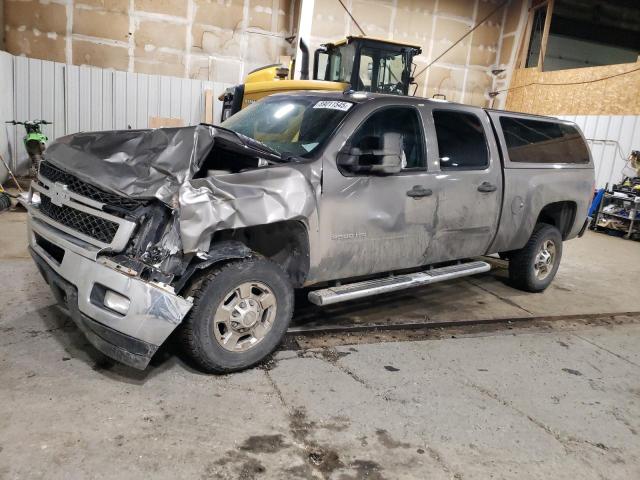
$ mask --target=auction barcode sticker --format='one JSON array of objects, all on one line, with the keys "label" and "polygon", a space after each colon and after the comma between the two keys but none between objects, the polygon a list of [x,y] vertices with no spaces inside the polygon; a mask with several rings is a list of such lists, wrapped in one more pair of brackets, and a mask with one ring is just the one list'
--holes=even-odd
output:
[{"label": "auction barcode sticker", "polygon": [[348,111],[352,107],[353,103],[340,101],[328,101],[320,101],[315,104],[313,108],[326,109],[331,109],[344,111]]}]

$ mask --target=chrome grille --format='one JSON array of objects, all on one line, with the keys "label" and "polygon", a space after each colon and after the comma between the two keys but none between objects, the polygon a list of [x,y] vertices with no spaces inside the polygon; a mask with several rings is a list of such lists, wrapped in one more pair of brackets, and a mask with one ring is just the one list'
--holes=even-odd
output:
[{"label": "chrome grille", "polygon": [[41,194],[40,210],[44,215],[61,224],[99,241],[105,243],[111,243],[113,240],[119,228],[118,224],[107,219],[96,216],[73,208],[66,205],[57,206],[53,204],[48,196]]},{"label": "chrome grille", "polygon": [[46,179],[54,183],[59,182],[66,185],[68,190],[98,202],[106,204],[110,206],[117,207],[127,210],[134,210],[138,207],[144,204],[144,201],[123,197],[106,191],[87,183],[47,162],[42,162],[39,169],[39,174]]}]

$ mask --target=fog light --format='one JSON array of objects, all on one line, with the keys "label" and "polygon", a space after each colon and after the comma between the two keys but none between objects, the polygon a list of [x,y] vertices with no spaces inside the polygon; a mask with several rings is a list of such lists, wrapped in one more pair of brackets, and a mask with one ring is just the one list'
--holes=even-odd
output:
[{"label": "fog light", "polygon": [[110,309],[123,315],[126,315],[129,309],[130,305],[130,300],[126,297],[115,292],[111,290],[107,290],[105,293],[103,302],[106,307]]}]

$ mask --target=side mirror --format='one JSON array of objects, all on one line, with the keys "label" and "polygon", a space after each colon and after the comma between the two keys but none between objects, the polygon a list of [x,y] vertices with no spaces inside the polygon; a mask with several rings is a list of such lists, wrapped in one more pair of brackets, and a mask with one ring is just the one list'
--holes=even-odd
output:
[{"label": "side mirror", "polygon": [[337,165],[343,169],[353,173],[364,173],[369,172],[384,175],[389,175],[399,173],[403,167],[402,163],[403,151],[403,137],[400,133],[386,132],[381,138],[368,137],[369,140],[373,138],[380,144],[381,148],[375,149],[347,148],[339,153],[337,159]]},{"label": "side mirror", "polygon": [[388,132],[383,135],[382,140],[382,147],[381,151],[374,151],[374,156],[380,159],[380,163],[372,166],[371,171],[387,175],[392,174],[399,173],[402,169],[403,143],[403,136],[399,133]]}]

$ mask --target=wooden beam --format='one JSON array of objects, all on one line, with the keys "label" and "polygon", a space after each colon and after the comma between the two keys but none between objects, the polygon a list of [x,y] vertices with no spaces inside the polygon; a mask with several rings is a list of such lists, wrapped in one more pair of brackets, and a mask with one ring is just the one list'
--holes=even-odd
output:
[{"label": "wooden beam", "polygon": [[546,7],[546,13],[542,39],[541,43],[540,54],[538,63],[538,67],[539,71],[543,71],[544,60],[546,53],[548,39],[550,27],[553,11],[554,0],[548,0]]}]

